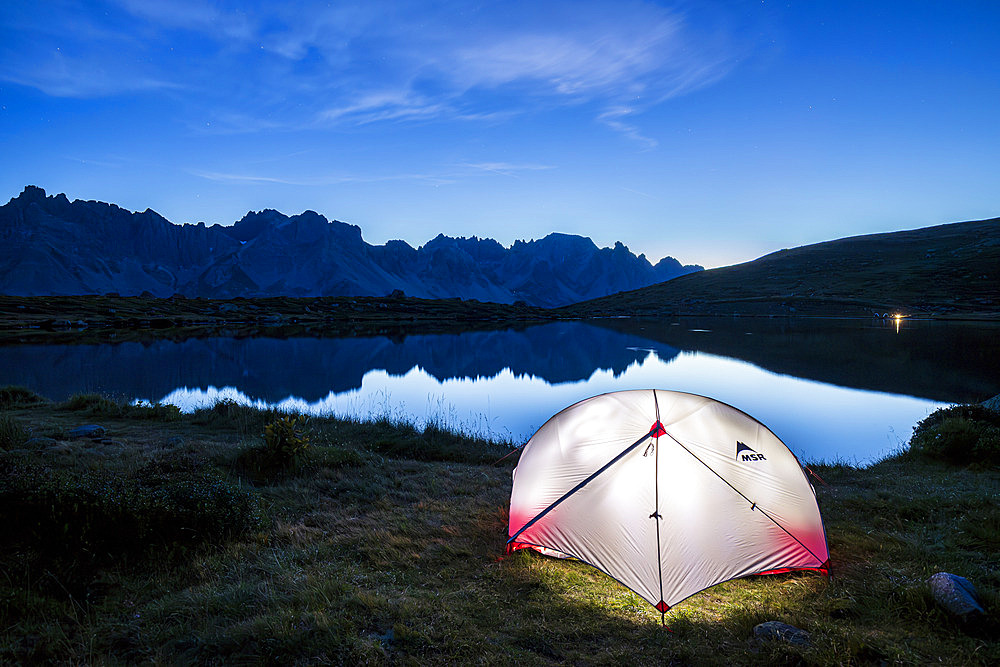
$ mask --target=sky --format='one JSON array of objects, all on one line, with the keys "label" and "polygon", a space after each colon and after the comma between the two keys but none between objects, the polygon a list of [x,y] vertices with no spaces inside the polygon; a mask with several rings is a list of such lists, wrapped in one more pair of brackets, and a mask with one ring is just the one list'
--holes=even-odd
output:
[{"label": "sky", "polygon": [[842,237],[1000,216],[1000,1],[745,1],[659,2],[633,1],[236,2],[203,0],[3,1],[0,26],[0,201],[16,196],[28,183],[76,199],[108,201],[138,212],[150,208],[176,223],[232,224],[250,210],[273,208],[290,215],[309,209],[360,226],[369,244],[400,238],[417,247],[439,234],[495,238],[505,245],[558,232],[589,236],[601,247],[620,241],[654,262],[665,255],[710,267],[747,261],[775,250]]}]

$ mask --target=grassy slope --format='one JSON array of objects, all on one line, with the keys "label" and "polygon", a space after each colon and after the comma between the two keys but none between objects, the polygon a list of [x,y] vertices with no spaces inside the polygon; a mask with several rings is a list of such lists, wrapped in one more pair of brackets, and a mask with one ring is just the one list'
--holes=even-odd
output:
[{"label": "grassy slope", "polygon": [[[914,460],[892,459],[866,470],[826,466],[817,470],[831,486],[818,487],[835,569],[832,581],[810,574],[761,577],[726,583],[691,597],[666,615],[672,633],[659,628],[660,615],[641,599],[592,568],[523,552],[503,557],[512,457],[499,466],[487,464],[508,445],[472,441],[437,430],[426,437],[405,426],[312,420],[312,454],[297,470],[254,482],[243,473],[242,482],[261,496],[271,523],[262,531],[217,544],[94,560],[71,554],[38,553],[14,536],[0,550],[0,662],[35,660],[87,663],[157,661],[321,663],[449,662],[777,664],[874,662],[986,664],[1000,660],[1000,627],[994,617],[975,627],[960,627],[934,606],[923,582],[939,569],[962,574],[977,584],[989,610],[1000,604],[1000,574],[995,567],[1000,541],[1000,474],[994,470],[962,470]],[[25,459],[57,469],[112,470],[125,476],[151,460],[187,460],[240,480],[239,453],[255,442],[270,414],[229,407],[186,416],[114,406],[105,401],[77,400],[71,404],[8,405],[7,420],[57,441],[0,453],[0,469]],[[750,639],[754,624],[775,618],[812,632],[813,647],[761,646]],[[96,421],[108,427],[109,440],[101,443],[62,439],[68,427]]]},{"label": "grassy slope", "polygon": [[846,316],[869,316],[873,311],[914,315],[957,316],[996,316],[1000,311],[1000,218],[989,220],[950,224],[909,231],[846,238],[777,252],[747,263],[686,275],[658,285],[565,307],[559,311],[579,316],[629,314],[791,314]]}]

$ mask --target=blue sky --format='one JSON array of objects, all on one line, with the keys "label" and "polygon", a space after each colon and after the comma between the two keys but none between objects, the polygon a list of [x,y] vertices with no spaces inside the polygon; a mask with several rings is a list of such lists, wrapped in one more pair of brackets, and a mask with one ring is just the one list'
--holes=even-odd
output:
[{"label": "blue sky", "polygon": [[290,215],[308,209],[360,226],[371,244],[399,237],[417,246],[438,235],[493,237],[505,244],[558,231],[589,236],[602,246],[621,240],[637,253],[714,266],[749,260],[773,250],[852,235],[1000,216],[1000,1],[660,2],[239,2],[124,0],[65,2],[4,0],[0,25],[0,199],[14,196],[28,183],[75,198],[110,201],[133,210],[154,209],[174,222],[233,223],[250,209],[275,208]]}]

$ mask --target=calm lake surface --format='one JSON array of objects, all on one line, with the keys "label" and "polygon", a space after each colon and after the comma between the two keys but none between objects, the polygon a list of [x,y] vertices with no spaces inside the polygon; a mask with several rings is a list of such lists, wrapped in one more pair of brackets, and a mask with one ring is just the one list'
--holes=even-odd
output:
[{"label": "calm lake surface", "polygon": [[257,405],[358,418],[382,417],[424,423],[430,420],[468,432],[523,442],[548,418],[573,403],[596,394],[624,389],[661,388],[711,396],[749,413],[773,430],[801,459],[868,463],[904,446],[915,423],[942,404],[984,400],[1000,392],[1000,325],[905,321],[790,320],[711,318],[695,320],[602,320],[597,323],[559,322],[513,330],[393,337],[316,338],[230,337],[87,345],[7,345],[0,347],[0,384],[22,384],[56,401],[78,392],[97,391],[136,400],[171,403],[188,412],[226,398]]}]

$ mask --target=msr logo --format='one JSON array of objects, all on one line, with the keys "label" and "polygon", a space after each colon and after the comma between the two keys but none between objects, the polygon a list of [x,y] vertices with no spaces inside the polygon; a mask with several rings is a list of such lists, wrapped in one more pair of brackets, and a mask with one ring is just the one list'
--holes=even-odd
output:
[{"label": "msr logo", "polygon": [[748,461],[762,461],[766,460],[765,456],[758,453],[744,443],[737,441],[736,446],[736,456],[737,460]]}]

